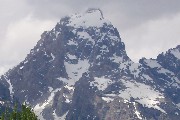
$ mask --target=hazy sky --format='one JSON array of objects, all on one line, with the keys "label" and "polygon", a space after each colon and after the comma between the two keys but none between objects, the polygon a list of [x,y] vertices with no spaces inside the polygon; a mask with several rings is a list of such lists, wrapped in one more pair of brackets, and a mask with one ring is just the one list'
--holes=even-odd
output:
[{"label": "hazy sky", "polygon": [[0,0],[0,58],[0,74],[16,65],[26,57],[26,56],[40,38],[40,36],[43,31],[52,29],[59,20],[63,16],[72,14],[78,12],[83,12],[89,8],[93,8],[96,7],[101,9],[104,13],[104,17],[112,22],[114,26],[118,28],[123,42],[125,43],[128,56],[137,63],[139,59],[143,57],[150,58],[155,58],[160,53],[167,50],[180,44],[180,0]]}]

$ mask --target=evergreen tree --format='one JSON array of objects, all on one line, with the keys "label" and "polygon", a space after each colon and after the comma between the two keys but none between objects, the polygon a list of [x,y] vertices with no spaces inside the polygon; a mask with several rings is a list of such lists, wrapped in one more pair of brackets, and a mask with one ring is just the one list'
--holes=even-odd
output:
[{"label": "evergreen tree", "polygon": [[15,105],[12,112],[9,112],[7,108],[6,109],[4,113],[3,112],[0,118],[0,120],[38,120],[38,119],[33,110],[25,104],[26,105],[21,105],[21,109],[19,112],[17,109],[17,104],[15,104]]}]

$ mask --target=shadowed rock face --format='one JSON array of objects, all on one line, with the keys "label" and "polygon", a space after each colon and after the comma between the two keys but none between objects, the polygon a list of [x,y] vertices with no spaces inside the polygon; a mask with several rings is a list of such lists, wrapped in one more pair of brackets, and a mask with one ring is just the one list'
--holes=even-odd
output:
[{"label": "shadowed rock face", "polygon": [[135,63],[127,56],[124,43],[122,42],[118,31],[109,21],[104,18],[101,10],[97,9],[90,9],[86,12],[81,14],[76,14],[62,18],[52,30],[44,32],[36,45],[22,62],[2,76],[0,80],[0,105],[3,106],[3,102],[8,100],[11,103],[17,101],[21,103],[25,102],[33,107],[35,112],[41,120],[45,119],[48,120],[103,120],[133,120],[139,119],[166,120],[177,120],[180,116],[180,53],[179,46],[159,55],[156,59],[141,59],[139,63]]}]

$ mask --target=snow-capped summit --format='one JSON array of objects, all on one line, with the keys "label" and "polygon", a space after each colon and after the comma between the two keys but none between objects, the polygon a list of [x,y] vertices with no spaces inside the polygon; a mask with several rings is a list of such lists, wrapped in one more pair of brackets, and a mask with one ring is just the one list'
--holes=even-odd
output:
[{"label": "snow-capped summit", "polygon": [[18,100],[17,102],[21,103],[25,102],[33,107],[35,112],[40,120],[103,120],[101,119],[110,120],[124,120],[131,119],[136,120],[140,119],[165,120],[177,120],[180,116],[180,61],[179,56],[180,52],[178,47],[161,54],[155,59],[141,59],[139,63],[135,63],[130,59],[126,53],[125,46],[121,39],[118,31],[109,21],[104,18],[101,9],[91,8],[85,12],[76,14],[62,18],[52,30],[44,32],[37,44],[30,52],[24,60],[14,68],[10,70],[0,78],[0,107],[4,105],[4,100],[9,100],[13,105],[13,101]]},{"label": "snow-capped summit", "polygon": [[76,28],[83,27],[87,28],[90,27],[101,27],[105,24],[110,24],[110,22],[108,20],[104,19],[102,11],[100,9],[90,8],[92,9],[88,9],[85,13],[77,13],[70,16],[68,17],[70,17],[68,21],[68,24],[66,25],[71,26]]}]

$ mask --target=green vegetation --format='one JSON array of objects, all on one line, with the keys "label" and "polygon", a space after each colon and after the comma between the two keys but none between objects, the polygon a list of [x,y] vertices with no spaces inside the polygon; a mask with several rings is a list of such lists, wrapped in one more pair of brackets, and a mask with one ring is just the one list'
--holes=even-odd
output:
[{"label": "green vegetation", "polygon": [[6,109],[4,113],[2,113],[1,117],[0,115],[0,120],[38,120],[37,116],[35,114],[31,108],[25,105],[23,105],[21,106],[21,110],[19,110],[21,111],[17,110],[17,105],[15,105],[12,112],[9,112],[7,108]]}]

